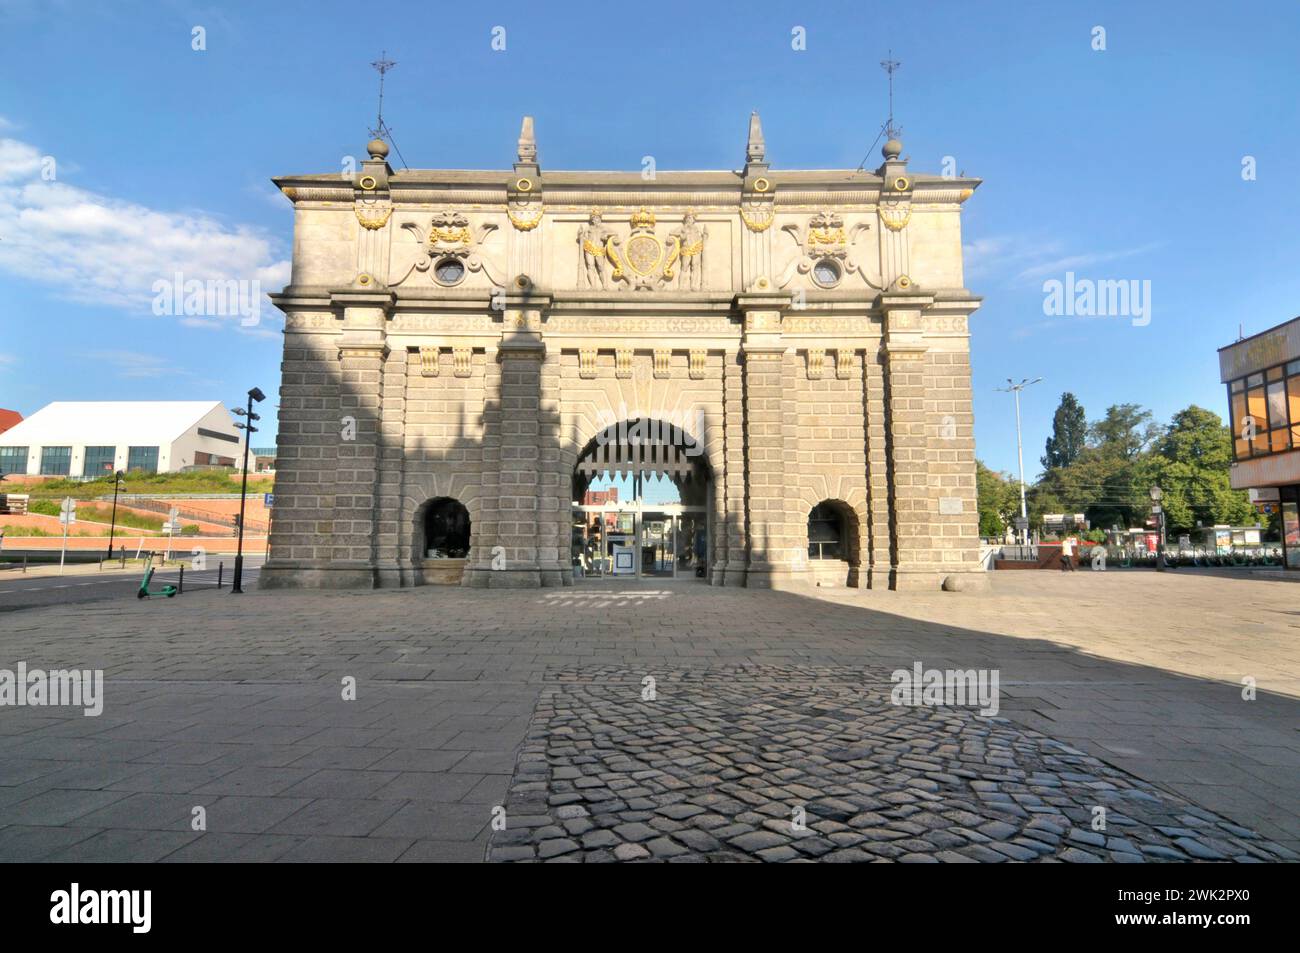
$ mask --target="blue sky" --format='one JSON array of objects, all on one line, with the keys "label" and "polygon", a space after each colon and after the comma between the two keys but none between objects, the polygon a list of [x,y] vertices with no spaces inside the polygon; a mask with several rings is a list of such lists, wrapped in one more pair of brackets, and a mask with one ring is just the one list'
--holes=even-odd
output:
[{"label": "blue sky", "polygon": [[[382,48],[400,65],[389,75],[386,115],[402,154],[413,167],[507,168],[522,113],[535,114],[542,167],[636,169],[649,153],[661,169],[738,167],[750,109],[761,110],[770,161],[778,168],[857,167],[874,139],[888,107],[881,61],[889,48],[900,62],[895,109],[912,170],[938,173],[945,156],[985,183],[964,208],[968,287],[986,299],[972,321],[977,454],[994,468],[1015,469],[1015,438],[1010,398],[993,390],[1008,377],[1044,377],[1024,403],[1026,463],[1034,473],[1060,392],[1074,391],[1094,419],[1112,402],[1141,402],[1163,419],[1193,401],[1224,413],[1215,348],[1300,313],[1300,56],[1300,7],[1294,3],[859,3],[447,4],[89,2],[0,0],[0,405],[28,414],[55,399],[217,398],[233,404],[254,383],[273,395],[278,384],[280,318],[268,303],[257,326],[153,314],[152,283],[181,269],[186,276],[256,278],[270,291],[285,279],[291,244],[289,207],[268,182],[273,174],[337,171],[347,155],[360,156],[376,111],[373,61]],[[1082,278],[1151,281],[1151,321],[1045,316],[1043,282],[1068,271]],[[491,50],[492,27],[506,27],[506,51]],[[806,28],[807,50],[791,49],[793,27]],[[206,51],[191,49],[194,26],[206,30]],[[1093,27],[1105,27],[1106,50],[1092,50]],[[1256,179],[1241,178],[1244,156],[1255,158]]]}]

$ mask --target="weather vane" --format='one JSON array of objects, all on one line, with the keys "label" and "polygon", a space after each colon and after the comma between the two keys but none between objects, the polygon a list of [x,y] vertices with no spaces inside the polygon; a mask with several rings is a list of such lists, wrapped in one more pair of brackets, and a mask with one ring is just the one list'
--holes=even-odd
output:
[{"label": "weather vane", "polygon": [[895,125],[893,111],[893,76],[902,64],[892,58],[892,48],[887,53],[887,59],[879,62],[888,75],[889,103],[888,119],[882,126],[875,140],[857,168],[858,173],[864,170],[872,152],[882,136],[892,139],[898,139],[902,132],[902,128]]},{"label": "weather vane", "polygon": [[893,98],[893,74],[900,68],[901,62],[892,59],[892,49],[887,54],[888,58],[880,62],[880,66],[885,70],[888,75],[889,99],[889,113],[885,131],[886,135],[896,139],[901,134],[902,130],[894,124]]},{"label": "weather vane", "polygon": [[370,64],[379,74],[380,79],[379,86],[377,121],[376,127],[370,131],[373,136],[379,137],[388,131],[383,118],[383,105],[385,74],[398,64],[394,61],[387,59],[385,51],[381,51],[381,57]]},{"label": "weather vane", "polygon": [[401,151],[396,142],[391,129],[386,123],[383,117],[383,108],[385,76],[387,72],[395,67],[397,63],[386,58],[386,50],[381,52],[380,58],[370,64],[379,74],[380,78],[376,127],[370,130],[371,136],[375,138],[386,138],[392,145],[404,168],[407,167]]}]

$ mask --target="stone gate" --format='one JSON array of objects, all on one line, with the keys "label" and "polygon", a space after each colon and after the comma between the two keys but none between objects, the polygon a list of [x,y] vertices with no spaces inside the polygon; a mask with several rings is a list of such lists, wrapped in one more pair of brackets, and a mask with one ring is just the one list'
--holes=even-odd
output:
[{"label": "stone gate", "polygon": [[960,212],[979,180],[912,173],[892,138],[876,171],[771,169],[756,113],[740,171],[574,172],[541,170],[531,118],[525,118],[512,171],[392,170],[380,139],[356,173],[291,176],[274,180],[296,209],[292,283],[272,299],[286,316],[274,512],[262,586],[406,586],[446,580],[490,588],[572,584],[571,510],[580,456],[622,420],[658,420],[680,428],[709,473],[706,578],[715,585],[783,587],[826,577],[816,562],[828,552],[848,566],[848,585],[926,589],[980,582],[967,320],[981,300],[963,288]]}]

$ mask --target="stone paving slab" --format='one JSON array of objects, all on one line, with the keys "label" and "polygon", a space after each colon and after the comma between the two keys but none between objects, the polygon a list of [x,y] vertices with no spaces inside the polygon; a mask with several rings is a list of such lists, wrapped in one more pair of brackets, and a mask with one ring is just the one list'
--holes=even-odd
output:
[{"label": "stone paving slab", "polygon": [[[583,669],[552,673],[525,742],[506,806],[506,827],[491,835],[489,861],[600,862],[634,861],[781,862],[787,861],[1024,862],[1278,861],[1296,856],[1253,832],[1105,764],[1081,751],[999,717],[981,717],[969,708],[892,705],[889,684],[866,682],[855,669],[770,665],[661,673],[647,699],[643,672]],[[516,814],[528,819],[525,827],[509,823]]]},{"label": "stone paving slab", "polygon": [[[771,592],[664,583],[620,589],[601,583],[565,590],[491,591],[434,588],[358,593],[198,593],[161,603],[103,602],[7,612],[0,630],[0,666],[91,667],[105,670],[106,710],[96,719],[68,709],[0,707],[0,860],[476,860],[484,857],[493,809],[537,781],[535,757],[518,760],[529,731],[570,692],[593,711],[572,718],[613,719],[624,681],[654,674],[661,688],[739,666],[751,672],[736,685],[771,689],[762,673],[820,672],[837,707],[865,740],[878,739],[873,724],[899,717],[861,687],[883,689],[890,670],[913,665],[999,670],[1003,724],[964,723],[909,709],[896,728],[916,746],[941,726],[987,732],[984,752],[1007,747],[1018,770],[1038,770],[1069,747],[1101,761],[1119,790],[1146,790],[1164,803],[1199,806],[1208,825],[1239,824],[1259,839],[1222,829],[1271,853],[1300,848],[1300,614],[1294,607],[1294,584],[1261,577],[1135,573],[996,573],[990,593]],[[679,861],[724,852],[767,860],[798,859],[799,846],[750,837],[737,848],[692,820],[653,812],[616,843],[591,848]],[[507,811],[511,826],[559,827],[588,852],[576,818]],[[779,705],[757,740],[729,727],[730,745],[792,744]],[[942,791],[988,823],[996,802],[960,785]],[[619,792],[629,778],[593,778],[580,774],[545,781]],[[746,809],[747,834],[778,834],[768,824],[789,821]],[[1190,855],[1191,848],[1157,829],[1147,846]],[[881,858],[856,844],[826,851],[838,861]],[[207,810],[207,832],[195,832],[175,806]],[[901,772],[933,755],[921,749],[892,752]],[[813,799],[818,772],[786,793]],[[340,699],[342,678],[357,679],[356,701]],[[1241,678],[1257,682],[1257,698],[1243,700]],[[690,701],[704,721],[714,714],[702,697]],[[950,846],[932,856],[945,861],[964,856]],[[655,827],[671,821],[689,827],[672,834]],[[777,766],[766,787],[787,785]],[[678,814],[702,805],[662,804]],[[556,842],[557,859],[578,853]],[[409,665],[427,672],[412,681]]]}]

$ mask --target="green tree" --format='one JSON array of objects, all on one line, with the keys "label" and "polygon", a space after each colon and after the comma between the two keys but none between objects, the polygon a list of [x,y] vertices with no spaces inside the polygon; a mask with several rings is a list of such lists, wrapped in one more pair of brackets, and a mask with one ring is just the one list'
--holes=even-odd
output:
[{"label": "green tree", "polygon": [[1019,486],[1007,475],[990,469],[977,459],[976,464],[976,477],[979,520],[979,531],[981,536],[1002,536],[1019,511]]},{"label": "green tree", "polygon": [[1244,492],[1230,487],[1231,434],[1217,414],[1193,404],[1174,415],[1169,426],[1157,441],[1141,473],[1141,478],[1148,485],[1159,485],[1163,491],[1162,503],[1169,533],[1189,532],[1198,523],[1207,526],[1218,524],[1247,525],[1255,523],[1259,518]]},{"label": "green tree", "polygon": [[1084,448],[1088,430],[1084,408],[1072,393],[1066,392],[1062,396],[1053,419],[1053,434],[1046,440],[1045,454],[1040,461],[1045,470],[1068,466],[1076,460]]},{"label": "green tree", "polygon": [[1049,470],[1042,478],[1032,494],[1031,518],[1036,526],[1040,524],[1044,513],[1084,514],[1091,526],[1106,528],[1115,525],[1126,527],[1140,524],[1145,507],[1149,505],[1145,490],[1139,486],[1136,470],[1140,460],[1127,458],[1114,447],[1087,447],[1082,450],[1076,460],[1068,466]]},{"label": "green tree", "polygon": [[1089,445],[1106,455],[1132,460],[1147,450],[1160,434],[1160,427],[1153,421],[1151,412],[1136,404],[1117,404],[1107,408],[1105,417],[1093,423],[1089,429]]}]

